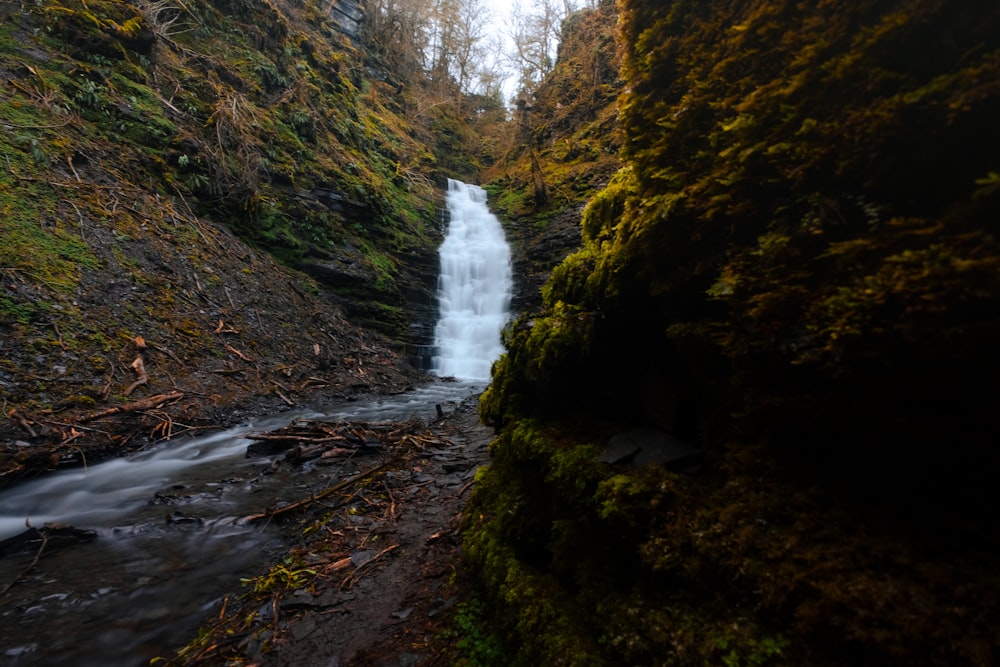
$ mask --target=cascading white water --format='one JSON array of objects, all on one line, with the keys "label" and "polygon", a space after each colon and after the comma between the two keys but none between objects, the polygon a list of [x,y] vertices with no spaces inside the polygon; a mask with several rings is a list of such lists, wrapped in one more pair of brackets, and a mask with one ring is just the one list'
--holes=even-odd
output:
[{"label": "cascading white water", "polygon": [[435,330],[435,349],[431,372],[442,377],[451,376],[468,381],[489,381],[492,364],[503,351],[500,334],[508,318],[512,284],[510,250],[499,221],[487,208],[485,191],[480,187],[448,179],[447,203],[450,219],[445,239],[440,249],[439,304],[440,318]]}]

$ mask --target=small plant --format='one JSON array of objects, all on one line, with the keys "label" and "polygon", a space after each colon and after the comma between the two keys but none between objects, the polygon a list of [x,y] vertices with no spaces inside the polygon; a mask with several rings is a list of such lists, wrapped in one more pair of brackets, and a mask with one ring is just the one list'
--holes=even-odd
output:
[{"label": "small plant", "polygon": [[24,146],[28,149],[36,166],[41,167],[47,166],[49,162],[48,156],[42,148],[40,143],[37,138],[25,136],[20,136],[15,140],[19,145]]},{"label": "small plant", "polygon": [[83,106],[96,110],[102,109],[104,104],[101,94],[101,88],[98,84],[91,80],[87,79],[83,83],[80,88],[74,96],[74,100]]},{"label": "small plant", "polygon": [[741,654],[736,648],[730,648],[731,641],[729,637],[722,637],[716,642],[718,647],[724,651],[728,649],[728,653],[722,656],[722,662],[725,667],[762,667],[772,663],[773,659],[782,655],[782,651],[788,645],[788,641],[783,635],[779,634],[773,637],[765,637],[758,641],[751,640],[748,650],[745,654]]},{"label": "small plant", "polygon": [[296,568],[294,560],[287,557],[284,562],[276,565],[266,574],[259,577],[240,580],[243,585],[250,586],[254,594],[264,596],[275,594],[290,590],[305,588],[316,575],[316,571],[308,568]]},{"label": "small plant", "polygon": [[472,667],[490,667],[505,664],[504,652],[498,638],[487,629],[484,608],[481,600],[474,599],[460,604],[452,622],[453,628],[445,633],[445,637],[453,641],[460,654],[456,664]]}]

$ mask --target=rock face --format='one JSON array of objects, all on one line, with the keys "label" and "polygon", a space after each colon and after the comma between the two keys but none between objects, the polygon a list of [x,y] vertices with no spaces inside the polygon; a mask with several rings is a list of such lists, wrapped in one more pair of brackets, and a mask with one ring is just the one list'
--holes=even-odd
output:
[{"label": "rock face", "polygon": [[664,465],[675,469],[695,462],[702,454],[701,450],[684,441],[677,438],[662,430],[650,427],[640,427],[613,435],[608,441],[607,447],[597,459],[602,462],[614,465],[626,464],[634,466],[655,465]]},{"label": "rock face", "polygon": [[[920,0],[877,2],[772,3],[765,0],[621,0],[621,46],[627,90],[619,101],[624,167],[583,212],[581,248],[557,266],[543,289],[542,307],[511,325],[508,349],[481,404],[481,414],[499,428],[492,466],[481,477],[468,516],[465,545],[517,654],[510,664],[897,664],[985,664],[1000,653],[1000,639],[990,629],[1000,621],[999,549],[983,536],[994,535],[1000,461],[990,404],[1000,392],[1000,350],[995,343],[1000,326],[1000,184],[995,147],[1000,141],[1000,8]],[[662,451],[678,437],[704,450],[704,473],[695,479],[661,464],[629,466],[650,439],[619,435],[642,421],[669,429]],[[566,182],[547,180],[548,197]]]},{"label": "rock face", "polygon": [[557,63],[530,100],[522,98],[515,113],[519,141],[508,156],[486,172],[491,206],[501,218],[512,242],[515,283],[511,310],[525,313],[541,305],[540,289],[554,267],[581,245],[580,220],[587,199],[608,182],[620,165],[617,155],[620,145],[617,129],[617,96],[621,88],[614,34],[617,15],[614,3],[604,2],[595,10],[578,12],[564,23]]},{"label": "rock face", "polygon": [[362,23],[364,16],[364,12],[358,0],[335,0],[330,4],[329,18],[339,30],[345,34],[356,45],[360,44]]},{"label": "rock face", "polygon": [[508,232],[513,242],[512,267],[515,278],[511,306],[513,312],[533,312],[542,305],[541,289],[554,267],[579,247],[581,242],[580,223],[583,208],[581,204],[563,210],[552,217],[541,231],[528,219],[508,225]]}]

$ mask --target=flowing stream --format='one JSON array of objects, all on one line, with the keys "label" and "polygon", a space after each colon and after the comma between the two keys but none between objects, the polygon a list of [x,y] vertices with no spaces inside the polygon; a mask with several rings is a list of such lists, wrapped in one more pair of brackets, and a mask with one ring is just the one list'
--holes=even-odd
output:
[{"label": "flowing stream", "polygon": [[[273,457],[247,458],[248,435],[278,428],[297,418],[381,422],[436,415],[436,406],[456,403],[484,389],[492,362],[501,353],[500,330],[506,321],[511,285],[509,252],[498,222],[486,209],[484,190],[454,181],[449,183],[450,228],[441,249],[440,320],[436,333],[433,374],[458,378],[457,382],[436,382],[403,395],[318,409],[292,410],[207,436],[175,439],[133,456],[39,478],[0,492],[0,540],[21,533],[27,519],[36,527],[50,521],[96,531],[97,540],[44,555],[29,573],[0,597],[0,665],[139,667],[187,642],[226,593],[240,589],[240,578],[253,576],[284,553],[288,545],[277,529],[244,525],[238,518],[308,496],[357,471],[351,462],[335,468],[291,470],[273,465]],[[0,590],[26,570],[35,554],[0,559]]]}]

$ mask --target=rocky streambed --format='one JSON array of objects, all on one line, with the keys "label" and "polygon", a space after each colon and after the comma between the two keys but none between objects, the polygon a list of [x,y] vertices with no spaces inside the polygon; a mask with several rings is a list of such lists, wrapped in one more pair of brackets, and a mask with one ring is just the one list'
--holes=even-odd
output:
[{"label": "rocky streambed", "polygon": [[446,591],[456,556],[455,523],[478,467],[486,462],[490,431],[479,425],[475,412],[476,385],[441,382],[391,399],[357,402],[320,410],[298,410],[205,437],[161,444],[157,449],[89,468],[69,471],[7,489],[0,496],[4,536],[23,532],[25,515],[35,528],[55,520],[96,532],[96,540],[59,547],[36,541],[0,560],[0,638],[0,665],[144,665],[159,656],[175,664],[209,664],[236,657],[263,664],[341,664],[386,651],[415,655],[432,650],[405,627],[432,625],[455,601]]}]

